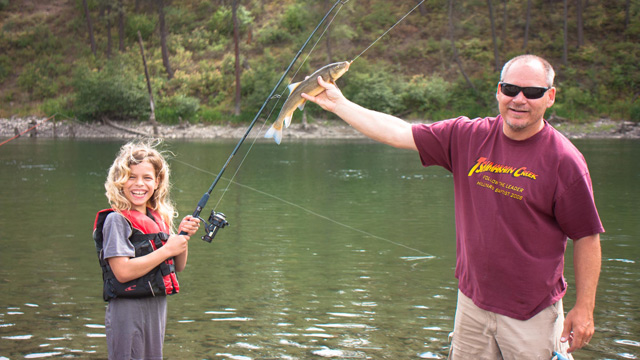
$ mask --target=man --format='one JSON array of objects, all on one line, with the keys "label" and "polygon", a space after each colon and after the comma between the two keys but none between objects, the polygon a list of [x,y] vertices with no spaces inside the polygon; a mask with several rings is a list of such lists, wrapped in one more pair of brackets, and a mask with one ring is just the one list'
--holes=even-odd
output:
[{"label": "man", "polygon": [[[325,91],[317,96],[301,95],[337,115],[368,137],[391,146],[418,151],[424,166],[440,165],[453,173],[455,194],[457,251],[456,276],[459,281],[458,301],[449,359],[550,359],[554,351],[566,355],[586,345],[594,334],[593,312],[601,259],[599,234],[604,232],[594,202],[590,177],[584,158],[570,142],[543,119],[545,111],[555,103],[556,90],[553,86],[554,70],[546,60],[534,55],[522,55],[511,60],[504,66],[496,93],[500,116],[473,120],[463,117],[442,121],[429,125],[412,125],[396,117],[364,108],[346,99],[335,85],[317,79]],[[568,237],[573,239],[576,298],[575,305],[565,318],[561,300],[567,290],[563,275],[564,254]]]}]

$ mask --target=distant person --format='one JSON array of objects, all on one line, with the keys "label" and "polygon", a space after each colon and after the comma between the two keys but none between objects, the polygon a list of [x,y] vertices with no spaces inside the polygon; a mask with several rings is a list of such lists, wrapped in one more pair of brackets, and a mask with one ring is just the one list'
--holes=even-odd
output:
[{"label": "distant person", "polygon": [[[596,291],[601,265],[600,233],[604,232],[594,201],[590,176],[585,159],[573,144],[543,119],[544,113],[555,101],[554,70],[546,60],[534,55],[521,55],[504,64],[496,92],[500,114],[496,117],[470,119],[464,116],[431,124],[412,125],[396,117],[364,108],[346,99],[336,85],[317,79],[325,91],[316,96],[301,95],[334,113],[368,137],[391,146],[418,151],[424,166],[439,165],[453,173],[455,198],[457,257],[455,275],[459,282],[458,299],[449,359],[550,359],[554,350],[564,356],[588,344],[594,333],[594,312]],[[564,316],[562,300],[567,288],[563,273],[565,249],[568,237],[573,239],[576,298],[575,307]]]},{"label": "distant person", "polygon": [[104,286],[103,297],[108,302],[105,319],[109,360],[152,359],[162,359],[167,313],[167,295],[178,293],[179,289],[176,273],[182,271],[187,263],[189,239],[199,228],[199,219],[187,216],[180,222],[177,231],[184,231],[187,235],[173,235],[171,224],[176,213],[169,197],[169,167],[161,153],[148,143],[131,142],[123,146],[111,167],[105,184],[106,195],[112,208],[98,212],[94,228],[94,237],[103,273]]}]

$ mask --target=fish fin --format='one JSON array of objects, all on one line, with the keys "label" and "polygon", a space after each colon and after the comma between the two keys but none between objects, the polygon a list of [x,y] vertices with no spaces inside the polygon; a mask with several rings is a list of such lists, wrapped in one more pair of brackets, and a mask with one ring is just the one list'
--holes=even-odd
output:
[{"label": "fish fin", "polygon": [[287,116],[284,119],[284,125],[287,129],[289,127],[292,121],[292,118],[293,114],[291,114]]},{"label": "fish fin", "polygon": [[306,103],[306,98],[298,107],[298,109],[302,111],[302,109],[303,111]]},{"label": "fish fin", "polygon": [[272,125],[265,134],[264,137],[267,138],[273,138],[278,145],[281,143],[282,137],[282,129],[277,130],[277,129]]},{"label": "fish fin", "polygon": [[296,83],[295,83],[288,85],[289,93],[291,94],[301,83],[302,82],[298,82]]}]

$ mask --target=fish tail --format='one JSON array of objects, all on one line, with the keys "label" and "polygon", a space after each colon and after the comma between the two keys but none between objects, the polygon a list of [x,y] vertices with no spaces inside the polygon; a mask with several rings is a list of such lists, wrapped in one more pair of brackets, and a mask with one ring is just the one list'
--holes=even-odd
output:
[{"label": "fish tail", "polygon": [[265,134],[264,137],[267,138],[273,138],[278,145],[281,143],[282,137],[282,128],[278,129],[276,129],[274,125],[272,125]]}]

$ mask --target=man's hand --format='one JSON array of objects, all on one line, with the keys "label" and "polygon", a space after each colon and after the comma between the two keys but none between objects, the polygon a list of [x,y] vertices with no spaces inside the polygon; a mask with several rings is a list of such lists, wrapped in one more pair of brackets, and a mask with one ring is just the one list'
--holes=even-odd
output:
[{"label": "man's hand", "polygon": [[318,84],[325,90],[316,96],[312,96],[305,93],[300,94],[302,97],[317,104],[325,110],[327,111],[334,112],[337,106],[338,102],[344,99],[344,96],[335,84],[324,81],[321,76],[318,76]]},{"label": "man's hand", "polygon": [[581,348],[588,344],[594,334],[594,311],[597,285],[601,266],[601,251],[599,234],[594,234],[574,241],[574,263],[576,290],[576,303],[572,310],[568,313],[564,322],[564,326],[561,338],[561,342],[569,341],[570,347],[567,352],[572,352]]},{"label": "man's hand", "polygon": [[582,308],[574,307],[567,315],[564,322],[564,328],[561,337],[561,342],[569,342],[570,347],[567,351],[570,353],[583,347],[588,344],[595,332],[593,316],[593,312]]}]

